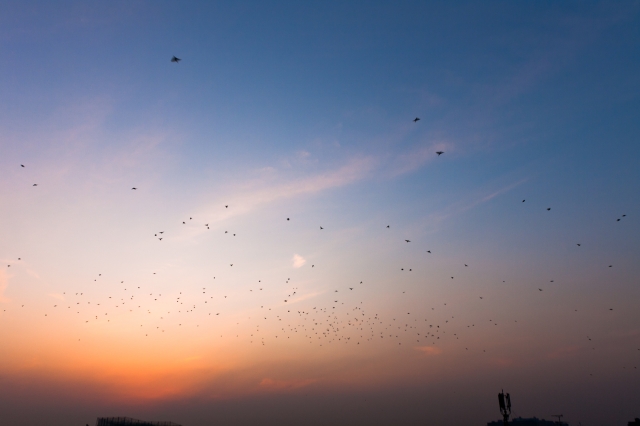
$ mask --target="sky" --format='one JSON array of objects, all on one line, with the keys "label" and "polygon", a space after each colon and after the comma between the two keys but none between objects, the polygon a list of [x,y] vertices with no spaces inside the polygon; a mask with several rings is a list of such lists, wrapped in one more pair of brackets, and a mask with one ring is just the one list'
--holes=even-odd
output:
[{"label": "sky", "polygon": [[108,415],[171,421],[187,426],[276,424],[285,425],[481,425],[500,417],[496,395],[503,389],[511,394],[514,416],[547,418],[560,413],[571,425],[622,425],[640,415],[640,119],[640,2],[440,2],[408,1],[66,2],[0,2],[0,410],[5,425],[85,425]]}]

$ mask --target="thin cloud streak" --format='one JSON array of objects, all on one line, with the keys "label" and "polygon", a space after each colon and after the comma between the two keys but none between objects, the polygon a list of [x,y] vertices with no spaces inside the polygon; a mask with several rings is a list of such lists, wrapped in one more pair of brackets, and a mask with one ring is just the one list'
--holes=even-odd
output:
[{"label": "thin cloud streak", "polygon": [[453,144],[446,141],[437,141],[425,146],[423,146],[413,149],[408,152],[398,155],[391,166],[390,176],[395,177],[415,171],[423,167],[423,166],[437,157],[436,151],[453,152]]},{"label": "thin cloud streak", "polygon": [[[245,190],[240,195],[232,196],[218,202],[210,204],[196,215],[206,218],[211,227],[228,219],[248,213],[261,206],[280,200],[319,192],[348,185],[362,180],[373,172],[378,161],[372,157],[354,158],[337,170],[330,171],[306,178],[270,187]],[[191,229],[190,236],[202,234],[206,231]],[[220,213],[220,207],[227,204],[229,208]]]}]

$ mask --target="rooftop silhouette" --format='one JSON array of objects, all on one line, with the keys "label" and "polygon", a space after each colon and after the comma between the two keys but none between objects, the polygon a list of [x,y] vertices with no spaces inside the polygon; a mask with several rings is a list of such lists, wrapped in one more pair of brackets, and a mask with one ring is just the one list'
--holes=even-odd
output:
[{"label": "rooftop silhouette", "polygon": [[181,425],[168,421],[162,421],[156,422],[139,420],[127,417],[108,417],[106,418],[98,418],[96,422],[96,426],[181,426]]}]

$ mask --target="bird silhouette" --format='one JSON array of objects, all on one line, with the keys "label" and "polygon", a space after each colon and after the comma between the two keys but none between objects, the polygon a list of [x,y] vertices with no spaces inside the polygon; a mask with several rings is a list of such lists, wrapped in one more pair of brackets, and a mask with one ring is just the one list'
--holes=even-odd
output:
[{"label": "bird silhouette", "polygon": [[171,60],[172,63],[179,63],[177,62],[181,61],[181,59],[175,56],[173,56]]},{"label": "bird silhouette", "polygon": [[445,152],[441,151],[437,151],[436,154],[439,156],[443,154]]},{"label": "bird silhouette", "polygon": [[420,120],[420,118],[416,117],[413,121],[414,123]]}]

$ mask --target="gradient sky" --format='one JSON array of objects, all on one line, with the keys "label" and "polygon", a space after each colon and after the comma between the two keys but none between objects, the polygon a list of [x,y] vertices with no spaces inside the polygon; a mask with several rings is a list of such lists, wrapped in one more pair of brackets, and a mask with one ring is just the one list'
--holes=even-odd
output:
[{"label": "gradient sky", "polygon": [[6,425],[85,425],[99,416],[126,416],[185,424],[481,425],[499,417],[496,394],[502,389],[512,394],[515,416],[548,418],[562,413],[571,425],[621,425],[640,414],[640,2],[155,2],[121,2],[4,2],[0,3],[0,412]]}]

